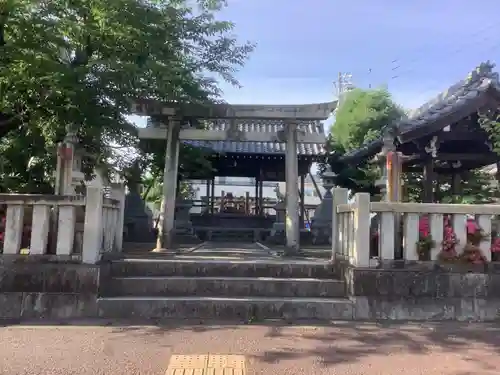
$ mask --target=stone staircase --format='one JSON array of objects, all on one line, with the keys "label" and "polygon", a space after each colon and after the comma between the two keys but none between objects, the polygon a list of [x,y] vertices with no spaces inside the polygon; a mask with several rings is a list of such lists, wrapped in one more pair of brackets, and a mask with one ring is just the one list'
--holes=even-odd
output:
[{"label": "stone staircase", "polygon": [[[219,242],[236,242],[253,243],[255,240],[257,235],[255,230],[251,228],[231,228],[233,227],[223,228],[216,227],[200,230],[199,228],[196,233],[202,238],[208,241]],[[201,232],[205,232],[202,235]]]},{"label": "stone staircase", "polygon": [[169,258],[163,259],[125,259],[111,262],[109,275],[101,280],[98,304],[101,317],[109,318],[160,318],[248,320],[280,319],[295,320],[305,319],[314,320],[352,319],[352,304],[345,296],[345,284],[334,277],[332,267],[325,262],[315,261],[285,261],[269,259],[235,260],[220,259],[216,260]]}]

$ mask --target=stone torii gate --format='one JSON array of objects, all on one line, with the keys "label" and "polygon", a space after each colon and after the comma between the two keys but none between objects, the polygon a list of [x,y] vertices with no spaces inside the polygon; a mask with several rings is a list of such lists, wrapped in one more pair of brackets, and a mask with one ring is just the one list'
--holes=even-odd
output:
[{"label": "stone torii gate", "polygon": [[[195,105],[162,104],[150,101],[134,103],[133,112],[138,115],[153,117],[163,125],[159,127],[139,128],[139,139],[166,139],[166,147],[163,189],[163,219],[161,224],[157,249],[167,249],[171,247],[174,233],[174,222],[179,154],[179,143],[184,140],[197,141],[272,142],[286,143],[285,151],[286,165],[286,246],[292,252],[299,251],[299,237],[300,233],[299,218],[298,171],[297,144],[302,143],[326,143],[325,134],[307,134],[300,129],[299,122],[324,120],[328,118],[336,106],[337,101],[316,104],[296,105],[241,105],[215,104],[207,106]],[[243,131],[237,124],[242,120],[278,120],[284,125],[273,132]],[[217,129],[200,129],[192,125],[198,120],[227,119],[227,126]]]}]

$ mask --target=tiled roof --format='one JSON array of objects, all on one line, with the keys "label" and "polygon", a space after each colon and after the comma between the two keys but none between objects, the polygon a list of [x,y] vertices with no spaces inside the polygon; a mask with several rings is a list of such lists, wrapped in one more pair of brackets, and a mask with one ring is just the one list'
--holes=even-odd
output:
[{"label": "tiled roof", "polygon": [[[196,147],[208,148],[216,152],[225,153],[259,154],[285,154],[285,144],[281,143],[267,142],[243,142],[221,141],[183,141],[183,143]],[[301,143],[297,145],[297,155],[312,156],[321,154],[325,152],[324,144],[319,144]]]},{"label": "tiled roof", "polygon": [[[500,85],[498,73],[493,72],[494,64],[487,62],[481,64],[469,74],[466,79],[460,81],[449,88],[435,98],[429,101],[417,109],[410,112],[408,116],[397,123],[393,124],[399,136],[409,132],[433,123],[437,120],[452,114],[461,109],[470,105],[475,110],[474,104],[489,90],[493,89],[500,92]],[[382,139],[377,139],[356,150],[344,155],[342,159],[361,158],[368,157],[379,151],[383,144]]]},{"label": "tiled roof", "polygon": [[480,96],[484,94],[487,90],[492,88],[500,91],[500,86],[499,77],[497,72],[493,72],[494,64],[488,62],[480,64],[477,68],[470,72],[466,78],[453,85],[443,92],[417,109],[410,112],[408,118],[403,120],[397,124],[400,133],[405,133],[416,128],[420,127],[454,112],[463,107],[474,102]]},{"label": "tiled roof", "polygon": [[[210,149],[216,152],[225,153],[264,154],[285,154],[285,143],[273,142],[246,142],[224,141],[183,141],[183,143],[198,147]],[[246,132],[252,131],[265,132],[275,132],[281,130],[285,124],[280,120],[235,120],[239,130]],[[325,152],[325,145],[322,143],[299,143],[297,146],[297,155],[307,155],[312,156],[321,154]],[[298,129],[310,134],[324,134],[324,125],[319,121],[298,121]],[[224,119],[215,119],[213,120],[205,120],[204,124],[210,130],[219,130],[223,131],[228,129],[231,121]]]}]

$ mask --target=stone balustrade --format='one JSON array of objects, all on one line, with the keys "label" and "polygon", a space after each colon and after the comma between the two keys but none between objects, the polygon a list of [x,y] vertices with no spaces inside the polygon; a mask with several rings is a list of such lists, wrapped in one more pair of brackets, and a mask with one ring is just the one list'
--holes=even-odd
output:
[{"label": "stone balustrade", "polygon": [[54,255],[61,258],[70,258],[75,256],[85,263],[94,264],[99,260],[103,252],[121,251],[123,239],[123,219],[125,191],[123,185],[118,184],[111,187],[111,196],[106,198],[102,187],[87,187],[86,195],[65,196],[22,194],[0,194],[0,206],[4,206],[3,233],[3,245],[2,250],[3,256],[35,256]]},{"label": "stone balustrade", "polygon": [[[374,245],[374,237],[377,244],[377,258],[379,262],[392,261],[396,258],[396,254],[400,254],[399,259],[406,261],[415,261],[419,260],[417,245],[422,236],[422,218],[426,219],[427,227],[424,234],[430,241],[429,261],[434,261],[438,259],[442,249],[446,225],[450,226],[456,246],[463,248],[467,242],[468,224],[473,223],[484,235],[479,240],[478,246],[487,261],[491,261],[492,251],[492,221],[495,215],[500,215],[500,205],[492,204],[456,204],[371,202],[369,194],[365,193],[356,194],[353,202],[349,203],[347,189],[337,188],[333,194],[332,249],[334,258],[347,261],[355,267],[370,267],[377,263],[372,261],[370,250]],[[378,215],[378,224],[373,227],[372,217]]]}]

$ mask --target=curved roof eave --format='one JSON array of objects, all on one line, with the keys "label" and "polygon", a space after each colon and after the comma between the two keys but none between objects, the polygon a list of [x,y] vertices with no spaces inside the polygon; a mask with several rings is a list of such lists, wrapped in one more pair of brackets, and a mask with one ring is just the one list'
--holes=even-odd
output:
[{"label": "curved roof eave", "polygon": [[[396,123],[397,138],[400,143],[406,143],[425,134],[432,133],[476,111],[480,107],[491,103],[489,97],[500,103],[500,83],[498,73],[493,71],[494,65],[488,61],[481,64],[468,74],[466,78],[453,85],[436,97],[410,113],[408,117]],[[344,163],[356,164],[363,159],[372,157],[381,150],[383,143],[381,138],[367,144],[356,150],[344,155],[341,159]],[[444,119],[449,119],[449,121],[439,121]]]}]

